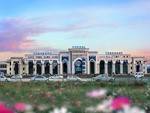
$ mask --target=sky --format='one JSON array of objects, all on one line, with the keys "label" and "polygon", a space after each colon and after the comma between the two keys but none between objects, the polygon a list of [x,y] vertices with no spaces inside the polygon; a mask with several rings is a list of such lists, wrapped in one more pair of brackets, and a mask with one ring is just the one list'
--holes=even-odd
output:
[{"label": "sky", "polygon": [[108,51],[121,51],[125,53],[128,53],[134,56],[138,55],[143,56],[150,56],[150,5],[150,0],[0,0],[0,59],[7,58],[11,56],[22,56],[26,53],[35,49],[61,50],[66,50],[73,46],[85,46],[100,53],[104,53]]}]

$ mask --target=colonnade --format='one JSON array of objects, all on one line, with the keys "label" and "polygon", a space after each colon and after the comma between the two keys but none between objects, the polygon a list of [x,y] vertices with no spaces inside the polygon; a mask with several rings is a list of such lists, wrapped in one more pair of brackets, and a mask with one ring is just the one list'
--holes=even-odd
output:
[{"label": "colonnade", "polygon": [[[17,74],[22,74],[24,73],[28,75],[29,74],[33,74],[35,75],[40,74],[38,75],[45,74],[70,74],[68,73],[77,74],[81,73],[84,74],[120,74],[131,74],[137,72],[141,72],[145,71],[147,69],[144,70],[144,66],[146,66],[142,63],[134,63],[127,61],[119,61],[121,60],[113,61],[108,61],[102,60],[98,62],[90,61],[86,64],[86,61],[83,66],[80,66],[76,67],[73,62],[72,69],[75,71],[70,72],[71,66],[70,68],[69,62],[62,63],[61,61],[59,64],[57,60],[50,61],[48,60],[38,60],[34,61],[34,60],[32,61],[16,62],[12,62],[11,69],[11,73],[12,75]],[[79,73],[76,72],[76,70],[78,70]],[[80,69],[78,68],[82,68],[83,69]],[[81,70],[83,71],[80,71]]]},{"label": "colonnade", "polygon": [[27,69],[26,73],[29,74],[35,74],[33,75],[40,74],[38,75],[45,74],[59,74],[60,65],[59,65],[58,61],[54,60],[53,62],[45,61],[30,61],[26,62],[26,69]]},{"label": "colonnade", "polygon": [[[115,61],[109,61],[101,60],[101,61],[96,63],[95,61],[95,65],[96,64],[94,71],[95,69],[95,73],[94,74],[132,74],[136,72],[145,72],[146,74],[146,67],[144,70],[144,64],[140,63],[140,64],[130,62],[126,60],[124,61],[117,60]],[[88,71],[88,74],[93,74],[93,73],[90,72],[92,71]],[[94,67],[90,67],[87,69],[92,70],[90,69]],[[90,62],[89,63],[90,65]]]},{"label": "colonnade", "polygon": [[60,70],[59,72],[60,66],[57,60],[55,60],[51,62],[49,61],[25,61],[24,63],[22,62],[12,62],[12,65],[11,63],[10,68],[11,70],[9,74],[11,73],[11,75],[18,74],[33,74],[35,75],[40,74],[38,75],[45,74],[59,74]]},{"label": "colonnade", "polygon": [[97,73],[104,74],[127,74],[131,73],[131,63],[130,63],[127,61],[107,61],[101,60],[100,63],[97,64],[99,68],[99,72]]}]

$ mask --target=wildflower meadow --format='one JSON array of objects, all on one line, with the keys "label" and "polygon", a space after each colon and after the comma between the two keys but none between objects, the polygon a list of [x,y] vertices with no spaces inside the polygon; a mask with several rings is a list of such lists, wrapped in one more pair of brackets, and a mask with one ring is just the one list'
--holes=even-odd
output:
[{"label": "wildflower meadow", "polygon": [[110,82],[31,82],[25,83],[21,82],[18,82],[14,83],[0,83],[0,113],[150,113],[150,86],[148,83],[140,82],[134,82],[130,83],[126,82],[114,82],[116,83]]}]

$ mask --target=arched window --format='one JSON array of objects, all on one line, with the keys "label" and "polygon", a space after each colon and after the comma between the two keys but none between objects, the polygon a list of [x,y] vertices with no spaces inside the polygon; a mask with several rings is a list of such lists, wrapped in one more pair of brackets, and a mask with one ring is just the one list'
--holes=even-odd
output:
[{"label": "arched window", "polygon": [[136,66],[136,72],[140,72],[140,65],[138,63]]},{"label": "arched window", "polygon": [[49,62],[45,62],[45,74],[50,74],[50,63]]},{"label": "arched window", "polygon": [[90,74],[95,74],[95,62],[94,61],[90,61]]},{"label": "arched window", "polygon": [[29,74],[33,74],[34,69],[33,66],[34,65],[32,61],[29,61],[28,66],[29,64],[28,71],[29,69]]},{"label": "arched window", "polygon": [[115,66],[115,72],[116,74],[120,74],[120,61],[116,61]]},{"label": "arched window", "polygon": [[100,62],[100,74],[104,74],[105,72],[105,61],[103,60],[101,61]]},{"label": "arched window", "polygon": [[19,64],[16,62],[15,61],[14,68],[15,75],[19,74]]},{"label": "arched window", "polygon": [[62,66],[63,70],[63,74],[67,74],[68,70],[68,67],[67,62],[68,61],[64,60]]},{"label": "arched window", "polygon": [[39,61],[37,61],[37,74],[40,75],[41,75],[42,71],[42,63]]},{"label": "arched window", "polygon": [[129,62],[125,61],[123,63],[123,74],[128,74],[128,63]]},{"label": "arched window", "polygon": [[58,74],[58,64],[56,60],[54,60],[52,64],[53,70],[53,74]]},{"label": "arched window", "polygon": [[110,74],[111,76],[112,72],[112,61],[108,61],[108,74]]}]

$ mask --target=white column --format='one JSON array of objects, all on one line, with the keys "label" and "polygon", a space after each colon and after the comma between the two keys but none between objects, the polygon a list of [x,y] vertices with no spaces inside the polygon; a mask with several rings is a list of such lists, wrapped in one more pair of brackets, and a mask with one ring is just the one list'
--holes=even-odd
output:
[{"label": "white column", "polygon": [[34,75],[38,74],[37,73],[37,70],[36,61],[33,62],[34,66],[33,65],[34,69]]},{"label": "white column", "polygon": [[71,74],[71,70],[70,61],[68,61],[68,74]]},{"label": "white column", "polygon": [[143,72],[143,66],[141,62],[140,67],[140,72]]},{"label": "white column", "polygon": [[120,74],[123,74],[123,61],[120,61]]},{"label": "white column", "polygon": [[145,63],[144,66],[145,71],[144,69],[146,75],[147,73],[147,67]]},{"label": "white column", "polygon": [[19,67],[19,74],[23,74],[22,72],[23,68],[22,70],[23,67],[21,62],[18,63]]},{"label": "white column", "polygon": [[58,74],[60,74],[60,62],[58,65]]},{"label": "white column", "polygon": [[50,65],[50,74],[53,74],[53,67],[51,62]]},{"label": "white column", "polygon": [[98,72],[97,67],[97,62],[95,60],[95,73],[93,74],[97,74],[98,73],[97,70]]},{"label": "white column", "polygon": [[42,74],[46,73],[45,72],[45,68],[44,61],[41,61],[42,69]]},{"label": "white column", "polygon": [[132,73],[131,72],[131,62],[128,62],[128,74]]},{"label": "white column", "polygon": [[11,75],[14,75],[14,64],[11,60]]},{"label": "white column", "polygon": [[115,63],[117,62],[113,61],[112,64],[113,62],[112,67],[112,71],[115,75]]},{"label": "white column", "polygon": [[25,68],[26,72],[27,76],[29,73],[29,64],[27,60],[25,63],[26,68],[25,66],[26,70]]},{"label": "white column", "polygon": [[74,62],[72,62],[72,74],[75,74],[75,71]]},{"label": "white column", "polygon": [[136,73],[135,72],[135,65],[133,60],[132,65],[132,74]]},{"label": "white column", "polygon": [[105,61],[105,74],[108,74],[108,63],[109,62]]},{"label": "white column", "polygon": [[[63,74],[63,63],[62,62],[60,62],[60,74]],[[69,70],[68,63],[67,63],[67,66]],[[67,70],[67,71],[69,71]],[[67,73],[68,73],[68,72]]]},{"label": "white column", "polygon": [[90,74],[90,63],[88,58],[87,64],[88,74]]},{"label": "white column", "polygon": [[99,62],[98,64],[97,62],[97,74],[101,73],[100,72]]},{"label": "white column", "polygon": [[10,63],[7,63],[7,73],[9,76],[10,72]]}]

